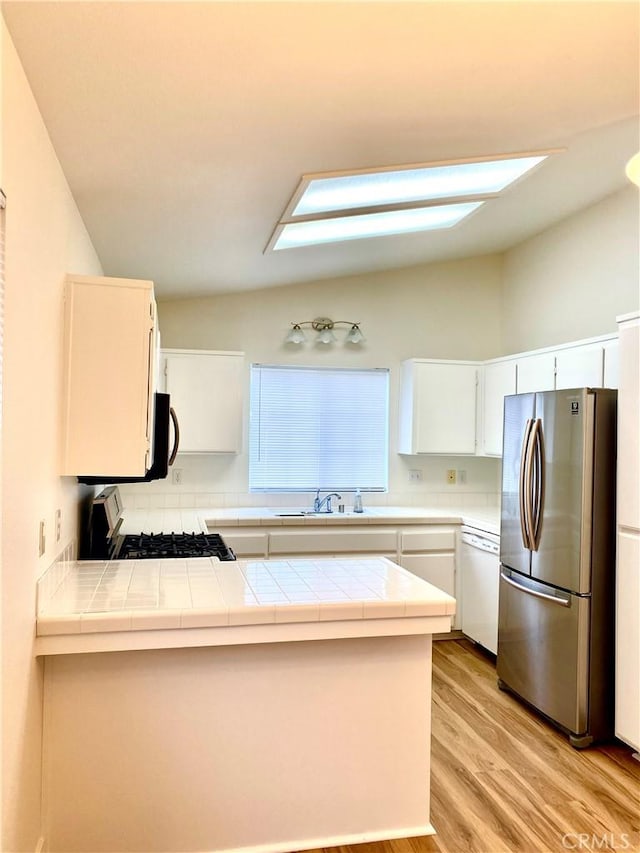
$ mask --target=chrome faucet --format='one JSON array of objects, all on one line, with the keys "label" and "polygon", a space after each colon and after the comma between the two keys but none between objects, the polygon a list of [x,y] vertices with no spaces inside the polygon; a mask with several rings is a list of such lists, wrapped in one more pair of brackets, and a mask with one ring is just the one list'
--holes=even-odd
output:
[{"label": "chrome faucet", "polygon": [[331,493],[327,495],[322,499],[320,499],[320,490],[318,489],[314,500],[313,509],[314,512],[323,512],[322,508],[326,503],[326,513],[332,513],[333,511],[331,505],[331,498],[334,496],[341,500],[341,495],[337,493]]}]

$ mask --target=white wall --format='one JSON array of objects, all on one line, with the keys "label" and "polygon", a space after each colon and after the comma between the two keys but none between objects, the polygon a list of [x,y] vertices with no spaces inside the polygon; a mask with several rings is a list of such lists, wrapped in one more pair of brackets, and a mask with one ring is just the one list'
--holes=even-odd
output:
[{"label": "white wall", "polygon": [[[246,352],[247,372],[251,362],[344,366],[386,367],[391,369],[390,488],[389,496],[364,498],[372,502],[419,502],[421,493],[443,493],[442,503],[460,501],[460,492],[472,503],[471,495],[497,492],[497,461],[479,458],[450,459],[401,457],[395,452],[397,423],[397,390],[400,361],[410,357],[460,358],[481,359],[500,354],[501,257],[495,255],[471,259],[243,293],[159,303],[159,318],[163,347],[239,350]],[[245,452],[238,456],[178,457],[177,465],[183,470],[183,486],[175,487],[166,481],[149,485],[122,488],[123,494],[136,494],[138,505],[145,506],[145,496],[164,493],[169,501],[195,501],[230,505],[266,502],[263,495],[248,496],[248,460]],[[292,322],[313,319],[316,315],[361,322],[367,344],[350,348],[339,343],[323,350],[310,344],[297,348],[283,343]],[[469,480],[465,486],[447,486],[444,469],[451,467],[465,468]],[[422,468],[424,479],[421,485],[409,484],[408,469]]]},{"label": "white wall", "polygon": [[504,257],[503,330],[504,354],[542,347],[617,331],[615,316],[635,310],[639,307],[639,199],[637,187],[630,185],[624,189],[566,219],[507,252]]},{"label": "white wall", "polygon": [[[3,384],[2,489],[2,584],[2,672],[4,785],[2,851],[34,851],[40,828],[42,667],[33,657],[36,579],[77,535],[78,485],[70,478],[58,477],[61,412],[60,399],[62,355],[62,299],[64,275],[68,272],[99,274],[102,270],[75,205],[10,38],[3,24],[2,147],[2,186],[7,196],[5,322]],[[38,557],[38,524],[45,520],[47,539],[45,555]],[[62,533],[59,543],[54,540],[54,516],[57,508],[62,509]]]}]

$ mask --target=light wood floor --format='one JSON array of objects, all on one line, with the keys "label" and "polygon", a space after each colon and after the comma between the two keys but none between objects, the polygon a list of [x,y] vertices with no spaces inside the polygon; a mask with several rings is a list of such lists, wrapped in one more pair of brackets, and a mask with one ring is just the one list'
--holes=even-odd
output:
[{"label": "light wood floor", "polygon": [[467,640],[434,642],[431,808],[431,820],[437,832],[436,837],[407,839],[311,851],[315,853],[504,853],[552,853],[570,850],[640,850],[640,765],[631,756],[631,750],[618,742],[582,751],[573,750],[565,737],[509,695],[497,689],[494,663]]}]

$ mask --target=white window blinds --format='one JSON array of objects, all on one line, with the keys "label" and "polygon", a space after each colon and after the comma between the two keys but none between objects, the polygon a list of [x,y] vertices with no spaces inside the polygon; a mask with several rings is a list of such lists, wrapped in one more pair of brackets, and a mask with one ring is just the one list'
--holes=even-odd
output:
[{"label": "white window blinds", "polygon": [[386,491],[388,483],[388,401],[389,371],[380,369],[353,369],[311,368],[253,365],[251,369],[249,486],[251,491],[355,490]]}]

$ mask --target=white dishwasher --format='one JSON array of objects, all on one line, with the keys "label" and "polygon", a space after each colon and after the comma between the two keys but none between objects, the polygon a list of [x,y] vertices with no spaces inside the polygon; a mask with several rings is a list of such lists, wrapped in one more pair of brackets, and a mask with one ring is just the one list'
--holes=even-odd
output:
[{"label": "white dishwasher", "polygon": [[497,654],[498,610],[498,599],[500,564],[500,539],[497,535],[466,526],[461,527],[461,627],[464,634],[494,654]]}]

